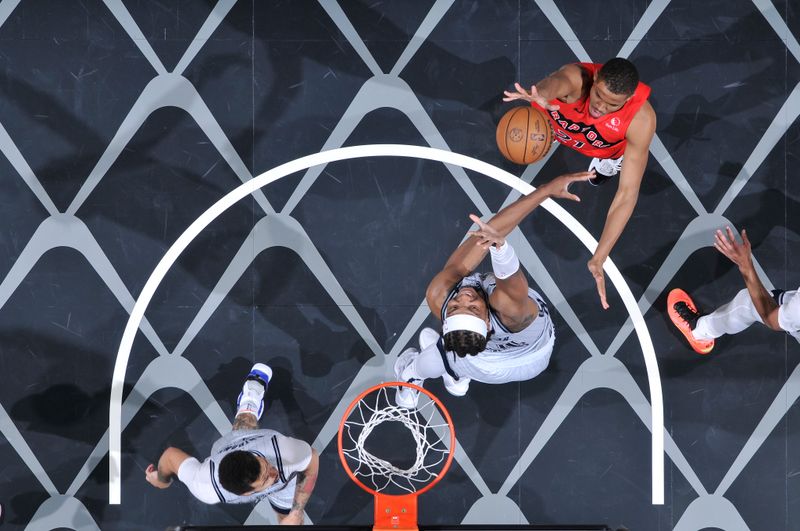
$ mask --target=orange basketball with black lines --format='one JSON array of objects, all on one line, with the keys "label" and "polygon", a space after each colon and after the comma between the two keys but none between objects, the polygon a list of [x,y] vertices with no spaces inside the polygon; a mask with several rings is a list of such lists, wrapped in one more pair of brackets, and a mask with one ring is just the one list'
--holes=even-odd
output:
[{"label": "orange basketball with black lines", "polygon": [[501,119],[496,129],[496,141],[501,154],[507,159],[517,164],[524,165],[530,164],[543,158],[548,152],[553,141],[553,132],[549,120],[545,114],[537,108],[528,105],[511,108]]}]

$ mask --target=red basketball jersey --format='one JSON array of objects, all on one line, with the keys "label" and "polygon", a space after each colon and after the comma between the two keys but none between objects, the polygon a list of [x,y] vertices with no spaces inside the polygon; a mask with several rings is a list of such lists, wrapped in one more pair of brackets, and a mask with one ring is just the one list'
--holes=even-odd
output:
[{"label": "red basketball jersey", "polygon": [[[650,95],[651,90],[649,86],[639,82],[633,96],[617,111],[595,118],[590,115],[588,110],[589,90],[586,96],[572,103],[565,103],[553,98],[550,103],[559,106],[559,110],[551,111],[545,110],[535,103],[531,104],[544,111],[549,116],[557,141],[590,157],[617,159],[623,155],[626,145],[625,135],[632,119]],[[591,78],[601,68],[603,64],[577,63]]]}]

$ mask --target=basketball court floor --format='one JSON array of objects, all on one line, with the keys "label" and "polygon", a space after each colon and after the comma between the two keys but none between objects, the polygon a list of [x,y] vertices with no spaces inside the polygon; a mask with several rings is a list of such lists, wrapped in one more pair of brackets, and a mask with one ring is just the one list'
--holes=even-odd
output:
[{"label": "basketball court floor", "polygon": [[[419,500],[419,522],[428,526],[585,523],[641,530],[791,530],[800,528],[799,345],[789,336],[758,326],[721,339],[708,357],[692,352],[666,316],[666,295],[675,286],[688,290],[709,311],[744,287],[737,269],[712,247],[712,231],[726,224],[747,230],[767,287],[795,289],[800,282],[792,257],[800,246],[800,184],[795,175],[800,154],[800,21],[795,0],[678,0],[573,2],[559,0],[267,1],[245,0],[1,0],[0,7],[0,362],[0,498],[6,530],[139,530],[181,525],[275,524],[270,506],[203,505],[180,484],[158,491],[144,481],[144,469],[169,445],[203,458],[229,426],[243,379],[254,362],[268,362],[275,371],[262,424],[311,443],[320,454],[320,478],[306,509],[306,524],[371,526],[373,500],[347,477],[340,464],[335,437],[344,407],[364,388],[391,379],[394,360],[433,319],[424,303],[425,288],[470,227],[468,214],[489,215],[519,195],[511,187],[473,169],[418,157],[354,156],[326,164],[300,167],[230,207],[200,233],[166,272],[143,316],[128,356],[121,359],[121,341],[132,311],[155,267],[184,231],[215,202],[251,178],[287,162],[335,148],[387,143],[429,147],[486,162],[535,186],[588,165],[588,159],[561,146],[540,162],[524,168],[503,160],[495,144],[495,126],[509,106],[500,97],[516,80],[528,86],[566,63],[629,57],[651,89],[658,124],[636,211],[610,256],[625,282],[609,289],[610,310],[602,311],[586,264],[591,254],[572,231],[568,217],[598,239],[616,185],[573,187],[582,203],[560,202],[569,217],[539,209],[519,227],[528,246],[522,259],[530,280],[551,304],[557,341],[548,370],[533,380],[503,385],[474,384],[462,399],[448,394],[439,380],[424,383],[451,411],[458,446],[450,472]],[[647,343],[631,324],[639,311],[653,346],[663,407],[664,505],[653,505],[651,386],[646,367]],[[109,468],[114,439],[120,441],[120,504],[111,504]],[[111,407],[115,365],[122,401]],[[635,304],[627,308],[620,293],[629,291]],[[109,427],[116,410],[121,433]]]}]

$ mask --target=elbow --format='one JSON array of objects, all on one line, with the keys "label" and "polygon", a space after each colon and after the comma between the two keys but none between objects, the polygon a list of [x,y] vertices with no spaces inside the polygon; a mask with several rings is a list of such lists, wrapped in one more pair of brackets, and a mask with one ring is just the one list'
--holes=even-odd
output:
[{"label": "elbow", "polygon": [[168,458],[175,454],[179,452],[181,452],[178,448],[169,446],[165,449],[162,455],[162,457]]},{"label": "elbow", "polygon": [[777,319],[774,320],[770,319],[766,321],[765,322],[766,326],[772,330],[780,332],[784,331],[782,327],[778,324]]}]

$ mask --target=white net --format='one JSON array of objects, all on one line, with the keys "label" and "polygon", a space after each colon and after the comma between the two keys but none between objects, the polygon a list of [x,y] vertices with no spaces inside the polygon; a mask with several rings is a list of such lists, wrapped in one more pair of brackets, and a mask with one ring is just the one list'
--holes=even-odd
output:
[{"label": "white net", "polygon": [[[360,400],[353,408],[342,426],[342,452],[354,476],[367,487],[383,494],[406,494],[416,492],[439,477],[450,451],[450,426],[444,418],[435,402],[424,393],[420,393],[418,407],[414,410],[396,406],[390,394],[397,387],[380,387]],[[415,446],[415,457],[409,466],[395,464],[388,459],[392,456],[402,454],[408,448],[398,448],[398,441],[405,440],[395,431],[404,427],[411,436]],[[368,446],[368,441],[375,436],[375,429],[387,423],[393,423],[380,440]],[[374,455],[367,447],[377,448],[390,457],[384,458]]]}]

